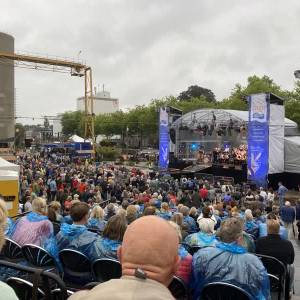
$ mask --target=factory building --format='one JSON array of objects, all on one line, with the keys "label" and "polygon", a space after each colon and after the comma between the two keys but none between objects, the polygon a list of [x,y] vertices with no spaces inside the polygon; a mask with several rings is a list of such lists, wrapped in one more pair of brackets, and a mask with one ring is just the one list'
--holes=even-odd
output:
[{"label": "factory building", "polygon": [[[95,115],[107,113],[111,113],[115,112],[119,110],[119,100],[116,98],[111,98],[110,93],[104,90],[100,91],[95,90],[94,97],[94,113]],[[84,97],[81,97],[77,99],[77,110],[82,111],[86,110],[85,109],[84,101]]]}]

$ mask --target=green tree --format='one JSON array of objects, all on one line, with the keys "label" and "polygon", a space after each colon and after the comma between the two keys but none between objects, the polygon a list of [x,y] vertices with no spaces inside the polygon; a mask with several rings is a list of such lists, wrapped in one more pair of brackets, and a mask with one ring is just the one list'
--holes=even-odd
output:
[{"label": "green tree", "polygon": [[286,117],[287,117],[296,122],[300,128],[300,80],[298,80],[295,82],[295,86],[293,90],[292,91],[287,93],[287,99],[285,102],[285,111]]},{"label": "green tree", "polygon": [[61,122],[62,126],[62,130],[63,134],[69,135],[76,134],[80,136],[83,136],[84,132],[84,113],[80,111],[77,111],[73,112],[65,112],[62,116]]},{"label": "green tree", "polygon": [[[113,135],[121,135],[124,142],[125,136],[138,135],[141,140],[147,135],[156,144],[158,133],[158,112],[160,107],[168,106],[172,106],[181,110],[185,113],[198,109],[212,108],[225,109],[248,110],[248,105],[246,96],[257,93],[266,93],[271,92],[285,100],[286,116],[296,122],[300,125],[300,81],[296,81],[295,88],[291,91],[284,90],[270,78],[266,76],[261,77],[255,75],[248,77],[246,85],[236,84],[233,89],[229,97],[217,102],[214,97],[210,98],[203,92],[203,88],[195,86],[191,86],[187,91],[181,93],[179,97],[170,96],[159,99],[154,99],[147,105],[138,105],[126,111],[120,111],[109,114],[102,114],[95,117],[95,135],[104,134],[108,139]],[[81,112],[67,112],[62,116],[63,133],[83,135],[84,123],[84,114]]]},{"label": "green tree", "polygon": [[191,85],[193,86],[189,86],[187,90],[180,93],[180,94],[178,97],[179,100],[189,100],[195,98],[205,97],[208,102],[214,102],[216,101],[214,93],[209,89],[201,87],[197,85]]},{"label": "green tree", "polygon": [[101,114],[96,116],[95,121],[95,134],[98,135],[104,135],[107,137],[105,138],[110,138],[112,135],[121,134],[125,125],[124,126],[124,121],[125,115],[122,111],[118,111],[118,112],[107,114]]},{"label": "green tree", "polygon": [[274,82],[271,78],[265,75],[261,77],[254,75],[247,78],[247,84],[244,88],[240,84],[236,84],[229,98],[230,100],[234,98],[237,99],[244,99],[248,96],[252,94],[261,93],[272,93],[280,97],[285,98],[286,98],[287,94],[287,92],[281,89],[281,87]]}]

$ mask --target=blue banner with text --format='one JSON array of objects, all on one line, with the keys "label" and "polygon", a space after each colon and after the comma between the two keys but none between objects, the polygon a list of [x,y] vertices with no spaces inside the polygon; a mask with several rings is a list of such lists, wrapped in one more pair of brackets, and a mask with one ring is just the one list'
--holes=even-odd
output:
[{"label": "blue banner with text", "polygon": [[267,187],[267,178],[269,167],[268,160],[269,162],[269,117],[270,111],[269,107],[268,94],[255,94],[248,97],[249,112],[248,135],[248,156],[247,160],[248,170],[248,174],[247,179],[258,186]]},{"label": "blue banner with text", "polygon": [[169,160],[169,143],[168,114],[166,108],[160,108],[159,121],[159,167],[160,171],[166,170],[168,168]]}]

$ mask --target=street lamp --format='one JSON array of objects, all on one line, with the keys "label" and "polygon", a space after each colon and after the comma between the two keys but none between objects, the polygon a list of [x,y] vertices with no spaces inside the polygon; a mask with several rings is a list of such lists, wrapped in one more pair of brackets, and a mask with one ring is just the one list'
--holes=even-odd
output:
[{"label": "street lamp", "polygon": [[300,79],[300,70],[296,70],[295,72],[294,70],[294,75],[296,79]]}]

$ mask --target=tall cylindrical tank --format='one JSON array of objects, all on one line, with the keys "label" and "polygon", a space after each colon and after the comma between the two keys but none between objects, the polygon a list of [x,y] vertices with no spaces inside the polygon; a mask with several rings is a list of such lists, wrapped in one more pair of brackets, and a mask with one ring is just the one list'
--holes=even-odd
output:
[{"label": "tall cylindrical tank", "polygon": [[[0,142],[13,142],[15,133],[15,105],[14,100],[15,102],[14,91],[15,93],[14,84],[14,66],[13,61],[5,61],[0,59]],[[14,53],[14,37],[5,33],[0,33],[0,52],[7,52]]]}]

